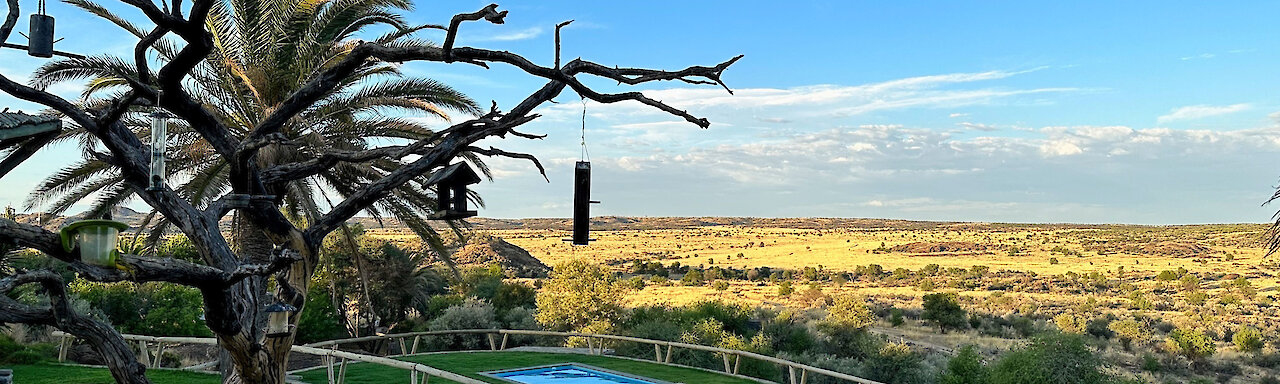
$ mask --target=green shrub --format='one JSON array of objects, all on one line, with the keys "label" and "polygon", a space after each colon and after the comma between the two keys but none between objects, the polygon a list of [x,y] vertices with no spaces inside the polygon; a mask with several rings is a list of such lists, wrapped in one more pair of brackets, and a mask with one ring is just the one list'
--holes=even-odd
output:
[{"label": "green shrub", "polygon": [[6,335],[0,334],[0,360],[5,360],[12,354],[25,349],[25,347]]},{"label": "green shrub", "polygon": [[816,345],[816,340],[806,327],[800,324],[796,324],[789,319],[776,319],[764,326],[762,331],[772,343],[773,349],[780,351],[795,353],[801,353],[811,350]]},{"label": "green shrub", "polygon": [[37,352],[24,349],[13,353],[7,356],[4,361],[9,364],[22,365],[28,365],[37,363],[45,359]]},{"label": "green shrub", "polygon": [[463,295],[484,299],[492,299],[497,293],[503,283],[504,273],[501,266],[495,264],[488,267],[474,267],[466,270],[458,280],[450,284],[450,289],[456,293]]},{"label": "green shrub", "polygon": [[1262,349],[1264,344],[1261,333],[1258,330],[1251,327],[1244,327],[1238,331],[1233,335],[1232,340],[1238,349],[1245,352],[1256,353]]},{"label": "green shrub", "polygon": [[959,329],[964,327],[966,318],[965,312],[960,306],[958,302],[957,295],[953,293],[938,293],[923,296],[923,305],[924,311],[922,319],[933,322],[938,327],[940,332],[945,333],[948,328]]},{"label": "green shrub", "polygon": [[834,297],[832,304],[827,309],[827,316],[824,322],[829,326],[856,329],[864,329],[870,326],[874,323],[876,318],[867,305],[865,299],[851,294],[845,294]]},{"label": "green shrub", "polygon": [[646,284],[645,280],[643,276],[634,276],[624,282],[630,289],[637,290],[642,290],[645,288]]},{"label": "green shrub", "polygon": [[1213,355],[1216,351],[1216,346],[1213,340],[1199,330],[1191,329],[1175,329],[1170,333],[1166,343],[1168,348],[1193,361],[1198,361],[1206,357]]},{"label": "green shrub", "polygon": [[897,308],[891,308],[890,311],[890,322],[893,327],[898,327],[904,324],[905,322],[902,310]]},{"label": "green shrub", "polygon": [[422,315],[428,319],[433,319],[441,315],[448,308],[462,304],[464,300],[463,296],[455,294],[451,294],[447,295],[440,295],[432,296],[428,301],[423,311]]},{"label": "green shrub", "polygon": [[200,318],[203,312],[203,299],[198,289],[173,284],[157,283],[136,284],[132,283],[95,283],[77,279],[69,285],[71,291],[103,312],[110,323],[123,333],[156,336],[211,336],[211,333]]},{"label": "green shrub", "polygon": [[556,265],[536,296],[536,301],[538,309],[537,318],[540,324],[552,330],[576,330],[595,323],[615,324],[623,315],[622,302],[627,288],[617,283],[615,276],[598,265],[582,259],[577,259]]},{"label": "green shrub", "polygon": [[[494,307],[487,302],[468,297],[461,305],[448,308],[438,317],[430,322],[429,329],[433,331],[456,330],[465,329],[494,329],[499,327]],[[482,336],[474,335],[452,335],[434,338],[430,344],[434,347],[448,350],[463,349],[475,349],[483,346],[487,347],[487,343]]]},{"label": "green shrub", "polygon": [[1148,353],[1144,353],[1142,356],[1142,361],[1141,370],[1148,372],[1159,372],[1163,370],[1163,367],[1158,357],[1152,354]]},{"label": "green shrub", "polygon": [[302,343],[310,343],[347,337],[348,333],[343,324],[342,316],[338,312],[327,289],[316,284],[311,284],[306,303],[298,321],[296,339]]},{"label": "green shrub", "polygon": [[494,295],[491,299],[492,303],[497,310],[504,313],[508,310],[519,307],[524,307],[531,308],[536,306],[536,290],[526,284],[516,283],[509,283],[503,282],[497,289]]},{"label": "green shrub", "polygon": [[924,358],[910,349],[909,345],[897,343],[886,343],[880,349],[878,353],[871,356],[865,361],[862,373],[865,377],[888,384],[898,384],[917,383],[923,381],[925,377],[921,363]]},{"label": "green shrub", "polygon": [[778,295],[783,297],[788,296],[795,292],[790,281],[782,281],[778,286]]},{"label": "green shrub", "polygon": [[958,351],[957,355],[949,360],[945,369],[939,380],[939,384],[984,384],[988,382],[990,373],[988,368],[984,364],[975,347],[971,345],[962,348]]},{"label": "green shrub", "polygon": [[1036,384],[1040,383],[1083,384],[1106,383],[1114,381],[1099,370],[1102,361],[1085,345],[1083,336],[1067,334],[1050,333],[1033,338],[1029,345],[1005,354],[1001,360],[994,365],[991,375],[991,383],[1002,384]]}]

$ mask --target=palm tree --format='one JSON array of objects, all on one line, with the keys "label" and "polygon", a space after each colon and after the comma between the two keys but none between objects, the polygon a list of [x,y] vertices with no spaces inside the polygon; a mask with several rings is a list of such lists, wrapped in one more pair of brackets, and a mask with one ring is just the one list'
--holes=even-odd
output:
[{"label": "palm tree", "polygon": [[[411,27],[397,13],[412,7],[408,0],[230,0],[216,4],[207,21],[216,48],[193,72],[187,90],[241,137],[324,68],[342,59],[372,27],[389,27],[389,32],[373,39],[387,46],[431,45],[411,35],[425,27]],[[259,168],[311,159],[326,151],[360,151],[378,142],[415,141],[431,136],[430,119],[449,119],[451,113],[478,114],[475,102],[452,88],[431,79],[405,76],[394,63],[370,61],[343,82],[334,92],[292,120],[282,131],[287,140],[264,147],[256,160]],[[61,214],[77,203],[91,198],[90,215],[98,216],[134,197],[117,169],[93,156],[93,136],[73,126],[59,140],[78,140],[85,151],[84,159],[63,169],[43,181],[28,197],[28,209],[44,205],[48,213]],[[229,165],[180,120],[169,123],[169,185],[197,205],[208,204],[228,191]],[[321,174],[282,184],[274,191],[283,210],[297,221],[315,220],[323,204],[352,194],[358,187],[378,179],[399,165],[391,162],[345,163]],[[92,56],[51,62],[33,73],[32,86],[43,88],[60,81],[89,80],[80,101],[90,108],[102,105],[127,88],[128,80],[139,78],[134,67],[118,57]],[[421,218],[434,210],[434,194],[424,186],[425,177],[401,188],[365,211],[380,221],[387,217],[398,219],[444,256],[438,234]],[[244,258],[265,255],[272,248],[269,241],[245,221],[234,220],[232,240]],[[142,39],[148,32],[89,0],[66,1],[109,21]],[[142,137],[150,135],[146,109],[136,109],[121,120]],[[157,243],[170,224],[153,210],[146,220],[152,244]],[[180,49],[171,41],[162,39],[152,46],[157,61],[170,61]],[[489,171],[473,154],[467,158],[488,177]],[[367,261],[356,259],[359,271]],[[377,319],[367,319],[369,329]],[[339,232],[351,238],[350,230]]]}]

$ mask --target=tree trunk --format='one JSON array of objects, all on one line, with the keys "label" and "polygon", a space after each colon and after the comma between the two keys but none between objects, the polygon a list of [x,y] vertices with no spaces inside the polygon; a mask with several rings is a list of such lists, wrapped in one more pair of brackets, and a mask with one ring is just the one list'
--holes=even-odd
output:
[{"label": "tree trunk", "polygon": [[[221,347],[219,367],[224,383],[283,384],[293,334],[287,337],[269,338],[265,336],[266,315],[262,310],[277,300],[268,291],[269,282],[266,277],[257,276],[246,279],[228,288],[229,304],[241,308],[238,324],[244,324],[238,332],[227,335],[217,334]],[[250,263],[263,263],[270,260],[274,245],[264,232],[243,215],[237,214],[233,217],[232,246],[243,261]],[[294,313],[294,325],[303,305],[298,304],[299,311]]]}]

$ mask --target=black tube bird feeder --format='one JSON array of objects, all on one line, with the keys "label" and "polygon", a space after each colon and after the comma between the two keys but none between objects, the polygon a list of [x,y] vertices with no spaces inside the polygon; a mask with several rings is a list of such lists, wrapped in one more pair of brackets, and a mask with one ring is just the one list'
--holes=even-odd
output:
[{"label": "black tube bird feeder", "polygon": [[571,240],[573,245],[588,245],[590,241],[595,240],[589,238],[590,234],[590,204],[599,203],[599,201],[592,201],[590,197],[591,177],[591,166],[590,162],[584,161],[578,161],[575,166],[574,201],[573,232],[573,236]]}]

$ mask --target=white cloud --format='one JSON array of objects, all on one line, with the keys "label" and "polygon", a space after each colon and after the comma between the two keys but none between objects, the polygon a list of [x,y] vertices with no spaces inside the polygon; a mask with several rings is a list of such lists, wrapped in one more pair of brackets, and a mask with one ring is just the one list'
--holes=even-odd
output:
[{"label": "white cloud", "polygon": [[1162,124],[1174,121],[1182,120],[1197,119],[1239,112],[1250,109],[1251,105],[1247,103],[1240,103],[1229,105],[1220,106],[1208,105],[1194,105],[1181,107],[1173,109],[1170,113],[1157,118],[1157,122]]},{"label": "white cloud", "polygon": [[1067,140],[1051,140],[1043,143],[1039,148],[1041,154],[1047,157],[1053,157],[1077,155],[1085,152],[1078,145]]},{"label": "white cloud", "polygon": [[989,132],[998,131],[999,129],[998,127],[991,125],[979,123],[966,122],[962,122],[957,124],[967,129],[979,131]]},{"label": "white cloud", "polygon": [[[1218,55],[1211,53],[1202,53],[1202,54],[1190,56],[1182,57],[1179,59],[1185,61],[1192,60],[1197,60],[1212,59]],[[1234,53],[1236,52],[1231,52]]]},{"label": "white cloud", "polygon": [[475,41],[514,41],[531,39],[539,36],[544,32],[543,28],[535,26],[515,31],[499,34],[477,37],[469,39]]},{"label": "white cloud", "polygon": [[[1039,69],[1024,71],[994,71],[921,76],[862,85],[814,85],[789,88],[751,88],[735,89],[733,95],[714,87],[661,89],[643,91],[646,96],[709,118],[715,127],[731,122],[740,126],[753,124],[741,121],[742,117],[752,117],[755,123],[786,124],[798,122],[811,122],[815,119],[843,119],[875,113],[924,108],[933,109],[1037,103],[1044,103],[1043,95],[1089,91],[1085,89],[1070,87],[1047,87],[1013,88],[990,85],[984,87],[981,83],[1013,77]],[[633,123],[642,116],[675,122],[665,113],[637,103],[602,104],[588,101],[587,106],[593,117],[616,120],[624,124]],[[582,106],[576,102],[543,106],[538,112],[544,115],[544,120],[570,121],[581,117]],[[963,115],[950,114],[955,118]]]}]

